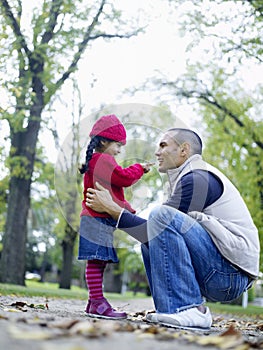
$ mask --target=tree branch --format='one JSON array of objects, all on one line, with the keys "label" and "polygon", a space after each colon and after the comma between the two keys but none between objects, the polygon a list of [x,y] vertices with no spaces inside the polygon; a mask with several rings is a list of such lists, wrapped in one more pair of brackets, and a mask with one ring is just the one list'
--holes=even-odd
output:
[{"label": "tree branch", "polygon": [[243,46],[241,42],[241,44],[236,45],[231,48],[230,48],[224,51],[227,53],[233,51],[240,51],[240,50],[242,51],[249,57],[255,58],[257,60],[261,63],[263,62],[263,60],[260,56],[255,54],[256,53],[253,53],[246,49],[244,45],[248,44],[246,43],[245,42]]},{"label": "tree branch", "polygon": [[90,36],[89,40],[93,40],[97,39],[101,37],[102,38],[127,38],[127,39],[133,36],[138,34],[140,31],[140,29],[139,29],[134,32],[129,34],[122,34],[124,35],[118,34],[107,34],[103,33],[92,36]]},{"label": "tree branch", "polygon": [[[139,30],[130,34],[120,35],[122,34],[110,34],[102,33],[95,35],[92,36],[91,34],[97,24],[98,24],[100,15],[103,11],[104,6],[106,2],[106,0],[102,0],[99,8],[95,17],[94,17],[92,22],[88,28],[84,36],[83,40],[79,43],[77,52],[75,53],[72,61],[68,68],[63,74],[59,80],[53,85],[52,94],[60,88],[70,75],[72,73],[76,70],[77,66],[78,63],[81,57],[89,42],[90,41],[100,38],[129,38],[132,36],[137,34]],[[48,93],[47,92],[45,104],[46,103],[48,102],[50,97]]]},{"label": "tree branch", "polygon": [[41,44],[45,44],[49,42],[52,38],[54,34],[54,29],[57,23],[57,19],[59,14],[60,14],[60,8],[63,3],[63,0],[53,0],[52,3],[50,10],[50,18],[46,28],[46,30],[42,37]]},{"label": "tree branch", "polygon": [[13,14],[9,4],[7,0],[0,0],[0,4],[2,4],[2,8],[3,6],[5,16],[10,24],[11,27],[14,33],[17,40],[19,46],[19,50],[21,50],[23,49],[27,55],[28,56],[30,55],[30,51],[27,46],[25,39],[22,33],[21,32],[20,27],[18,23]]},{"label": "tree branch", "polygon": [[106,0],[102,0],[99,8],[97,13],[84,36],[83,40],[79,43],[78,47],[78,51],[76,52],[70,65],[59,80],[54,84],[55,90],[55,91],[59,89],[63,84],[65,80],[69,77],[72,72],[74,72],[81,57],[81,56],[85,49],[90,39],[90,36],[93,30],[98,22],[99,17],[101,14],[103,10]]},{"label": "tree branch", "polygon": [[245,0],[246,3],[247,1],[250,5],[254,7],[256,13],[257,10],[259,12],[262,17],[263,13],[263,5],[261,4],[257,1],[249,0]]},{"label": "tree branch", "polygon": [[[238,117],[238,116],[233,113],[227,108],[219,103],[214,96],[212,96],[209,92],[203,93],[194,90],[190,91],[181,90],[181,95],[188,98],[190,97],[194,97],[201,100],[204,100],[206,103],[215,107],[222,112],[232,118],[237,125],[242,128],[245,128],[246,126]],[[255,132],[251,129],[251,136],[253,140],[258,147],[263,150],[263,142],[259,140]]]}]

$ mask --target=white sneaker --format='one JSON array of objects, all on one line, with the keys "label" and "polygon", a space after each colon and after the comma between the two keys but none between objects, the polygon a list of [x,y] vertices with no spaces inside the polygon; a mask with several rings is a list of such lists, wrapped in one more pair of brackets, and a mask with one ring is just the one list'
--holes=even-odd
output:
[{"label": "white sneaker", "polygon": [[212,317],[210,311],[208,307],[206,307],[206,312],[204,313],[200,312],[196,307],[187,309],[178,313],[173,314],[153,313],[146,315],[146,321],[153,323],[157,323],[165,326],[177,328],[192,329],[199,329],[206,330],[210,328],[212,324]]}]

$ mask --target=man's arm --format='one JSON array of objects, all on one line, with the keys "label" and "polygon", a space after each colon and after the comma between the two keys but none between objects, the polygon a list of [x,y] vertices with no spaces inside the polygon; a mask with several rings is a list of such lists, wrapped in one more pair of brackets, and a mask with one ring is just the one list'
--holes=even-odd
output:
[{"label": "man's arm", "polygon": [[147,234],[147,221],[125,210],[116,203],[113,200],[110,194],[110,192],[98,183],[96,183],[96,189],[90,188],[87,191],[86,205],[94,210],[98,212],[105,212],[109,214],[113,218],[117,221],[117,227],[123,230],[140,242],[144,243],[148,241]]},{"label": "man's arm", "polygon": [[168,200],[164,204],[170,206],[179,210],[185,213],[192,211],[198,211],[202,212],[206,207],[212,204],[222,195],[223,191],[223,186],[221,180],[208,171],[200,170],[196,170],[183,176],[180,182],[178,183],[174,192]]}]

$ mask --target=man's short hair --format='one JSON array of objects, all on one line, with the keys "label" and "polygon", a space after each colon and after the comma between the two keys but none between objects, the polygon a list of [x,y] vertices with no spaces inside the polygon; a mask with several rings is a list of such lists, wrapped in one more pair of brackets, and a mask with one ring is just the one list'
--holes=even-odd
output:
[{"label": "man's short hair", "polygon": [[202,154],[202,141],[199,135],[195,132],[189,129],[179,128],[172,128],[167,131],[171,131],[174,132],[173,139],[174,137],[175,142],[179,145],[183,144],[185,142],[189,143],[191,147],[191,153],[194,154]]}]

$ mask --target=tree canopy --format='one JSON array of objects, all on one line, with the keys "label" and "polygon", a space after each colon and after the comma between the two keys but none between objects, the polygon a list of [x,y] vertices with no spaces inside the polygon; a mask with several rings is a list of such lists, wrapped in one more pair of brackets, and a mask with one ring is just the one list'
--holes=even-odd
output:
[{"label": "tree canopy", "polygon": [[67,79],[77,70],[79,62],[85,50],[91,48],[94,41],[99,39],[128,38],[137,34],[140,30],[133,20],[122,20],[121,12],[114,8],[113,2],[107,2],[103,0],[96,2],[61,0],[49,0],[42,2],[29,2],[25,0],[0,0],[0,40],[1,44],[0,69],[2,79],[1,88],[2,101],[0,106],[1,118],[8,122],[10,133],[10,150],[6,165],[9,171],[8,205],[1,261],[1,281],[6,282],[24,284],[25,256],[28,211],[30,206],[30,194],[38,140],[39,130],[47,124],[50,117],[48,106],[58,95],[60,89]]},{"label": "tree canopy", "polygon": [[169,1],[180,13],[181,34],[188,40],[187,71],[175,81],[163,76],[153,81],[161,93],[176,95],[179,101],[191,104],[198,118],[198,130],[204,134],[205,158],[226,173],[240,190],[251,212],[252,216],[259,231],[261,247],[263,243],[263,194],[262,187],[263,123],[261,110],[263,85],[262,78],[258,72],[262,71],[262,64],[263,12],[262,1],[227,1],[223,0],[209,1],[198,1],[184,2]]}]

